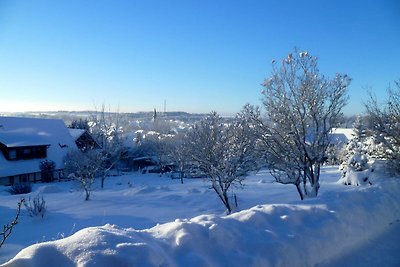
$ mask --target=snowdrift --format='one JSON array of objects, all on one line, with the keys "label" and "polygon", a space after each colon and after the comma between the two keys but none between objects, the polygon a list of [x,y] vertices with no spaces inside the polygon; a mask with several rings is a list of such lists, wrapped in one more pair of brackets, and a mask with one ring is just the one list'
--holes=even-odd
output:
[{"label": "snowdrift", "polygon": [[17,267],[28,266],[193,266],[311,266],[329,261],[348,250],[356,247],[385,231],[393,221],[400,219],[400,184],[398,180],[389,179],[379,184],[342,192],[333,191],[324,193],[322,201],[307,200],[301,205],[278,204],[272,205],[261,205],[223,217],[212,215],[201,215],[188,220],[177,220],[144,230],[124,229],[109,224],[99,227],[84,228],[71,236],[60,240],[36,244],[24,249],[13,259],[1,266]]}]

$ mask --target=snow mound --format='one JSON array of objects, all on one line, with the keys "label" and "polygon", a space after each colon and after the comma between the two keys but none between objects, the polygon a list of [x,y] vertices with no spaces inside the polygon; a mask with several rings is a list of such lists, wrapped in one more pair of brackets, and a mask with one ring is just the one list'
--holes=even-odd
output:
[{"label": "snow mound", "polygon": [[41,194],[58,193],[64,192],[64,190],[56,185],[44,185],[46,186],[41,186],[37,189],[37,193]]},{"label": "snow mound", "polygon": [[188,193],[191,194],[198,194],[202,192],[198,189],[196,188],[192,188],[188,190]]},{"label": "snow mound", "polygon": [[152,186],[144,185],[137,188],[135,188],[131,194],[149,194],[157,192],[168,192],[172,190],[167,186],[156,186],[158,187]]},{"label": "snow mound", "polygon": [[177,220],[144,230],[124,229],[109,224],[99,227],[86,228],[65,239],[33,245],[23,250],[13,259],[2,266],[12,267],[33,266],[197,266],[311,266],[328,261],[347,250],[357,246],[385,231],[393,221],[400,219],[400,183],[393,178],[373,187],[364,187],[357,191],[327,192],[323,195],[325,203],[312,204],[312,200],[302,205],[281,204],[261,205],[223,217],[212,215],[201,215],[188,220]]}]

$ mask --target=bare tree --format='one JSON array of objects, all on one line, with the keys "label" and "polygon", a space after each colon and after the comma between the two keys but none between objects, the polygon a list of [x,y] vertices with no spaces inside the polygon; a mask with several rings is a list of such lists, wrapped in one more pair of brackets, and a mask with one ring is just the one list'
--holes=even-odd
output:
[{"label": "bare tree", "polygon": [[264,154],[272,174],[277,182],[284,184],[294,184],[301,198],[318,196],[320,169],[326,158],[326,153],[329,143],[329,131],[339,123],[343,108],[347,101],[347,89],[351,80],[347,75],[338,74],[332,79],[328,79],[321,74],[317,66],[317,58],[312,56],[307,52],[299,52],[296,48],[293,53],[288,55],[279,66],[273,60],[271,76],[265,80],[263,94],[263,105],[266,117],[261,119],[260,110],[250,106],[246,107],[247,112],[257,127]]},{"label": "bare tree", "polygon": [[400,101],[400,80],[395,82],[395,88],[389,88],[387,92],[387,98],[385,103],[381,104],[374,95],[370,94],[369,100],[364,105],[368,113],[369,127],[372,131],[375,141],[383,145],[384,157],[387,159],[392,171],[396,173],[400,173]]},{"label": "bare tree", "polygon": [[64,172],[65,172],[67,176],[78,182],[81,187],[85,193],[85,201],[89,200],[93,189],[93,186],[96,176],[102,167],[101,155],[99,151],[95,150],[91,150],[84,153],[78,150],[74,151],[71,151],[66,155]]},{"label": "bare tree", "polygon": [[190,151],[191,159],[198,164],[201,170],[207,175],[212,187],[225,206],[228,213],[232,213],[233,207],[228,196],[228,192],[232,185],[241,183],[249,171],[253,168],[252,149],[254,138],[250,138],[248,134],[249,128],[247,123],[239,118],[233,123],[228,125],[224,124],[222,119],[216,112],[212,112],[208,117],[196,124],[188,135],[188,144]]},{"label": "bare tree", "polygon": [[163,173],[166,168],[166,166],[172,163],[172,160],[170,156],[173,149],[174,143],[174,137],[169,135],[161,134],[157,134],[153,140],[154,144],[154,150],[152,151],[153,155],[157,157],[157,161]]},{"label": "bare tree", "polygon": [[110,170],[114,168],[123,156],[125,151],[123,141],[123,131],[121,125],[121,116],[119,112],[106,112],[104,103],[101,110],[92,116],[90,124],[91,127],[90,130],[96,140],[101,146],[101,152],[99,155],[99,161],[101,161],[101,188],[104,188],[104,184],[105,180],[108,176]]},{"label": "bare tree", "polygon": [[89,130],[89,120],[85,118],[85,119],[80,118],[72,121],[68,128],[77,129]]},{"label": "bare tree", "polygon": [[39,167],[41,171],[41,175],[42,181],[46,182],[47,183],[52,182],[54,178],[54,174],[55,168],[56,165],[54,161],[45,159],[47,160],[44,160],[39,163]]},{"label": "bare tree", "polygon": [[170,157],[173,163],[177,166],[179,174],[179,178],[181,182],[182,185],[183,183],[184,177],[190,163],[190,153],[188,143],[188,138],[186,135],[181,137],[178,144],[174,144],[176,145],[172,147],[172,149],[170,153]]},{"label": "bare tree", "polygon": [[0,234],[1,238],[0,243],[0,249],[7,239],[11,234],[14,227],[18,222],[19,217],[21,208],[21,206],[24,202],[25,201],[23,197],[18,203],[17,206],[17,212],[15,218],[9,223],[3,226],[3,229],[1,233]]}]

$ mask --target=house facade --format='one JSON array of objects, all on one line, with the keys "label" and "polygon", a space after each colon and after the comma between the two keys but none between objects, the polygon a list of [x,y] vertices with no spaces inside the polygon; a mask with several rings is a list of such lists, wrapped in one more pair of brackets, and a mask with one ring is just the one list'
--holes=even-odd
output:
[{"label": "house facade", "polygon": [[55,164],[55,169],[54,178],[58,179],[62,178],[62,172],[64,164],[64,156],[72,149],[78,149],[67,128],[62,120],[56,119],[29,118],[17,117],[0,117],[0,185],[11,185],[16,183],[29,182],[38,182],[42,180],[39,164],[45,160],[52,160]]}]

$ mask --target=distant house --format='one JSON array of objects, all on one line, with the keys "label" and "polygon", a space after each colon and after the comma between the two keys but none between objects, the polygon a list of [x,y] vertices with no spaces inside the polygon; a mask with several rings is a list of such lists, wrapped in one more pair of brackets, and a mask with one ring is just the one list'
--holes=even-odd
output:
[{"label": "distant house", "polygon": [[148,156],[142,156],[144,157],[139,157],[132,159],[133,166],[132,166],[134,171],[142,170],[146,168],[148,169],[152,169],[158,166],[160,166],[156,157]]},{"label": "distant house", "polygon": [[96,142],[92,136],[87,130],[83,129],[74,129],[70,128],[68,129],[78,148],[82,151],[86,151],[92,149],[97,149],[102,147]]},{"label": "distant house", "polygon": [[354,134],[354,130],[350,128],[333,128],[330,134],[330,141],[331,145],[338,146],[336,147],[341,148],[347,145],[348,143],[352,138]]},{"label": "distant house", "polygon": [[34,182],[41,181],[39,163],[45,159],[55,161],[56,169],[54,176],[56,178],[61,178],[64,158],[67,152],[72,149],[78,149],[67,128],[62,120],[56,119],[25,118],[19,117],[0,117],[0,185],[10,185],[21,182]]}]

